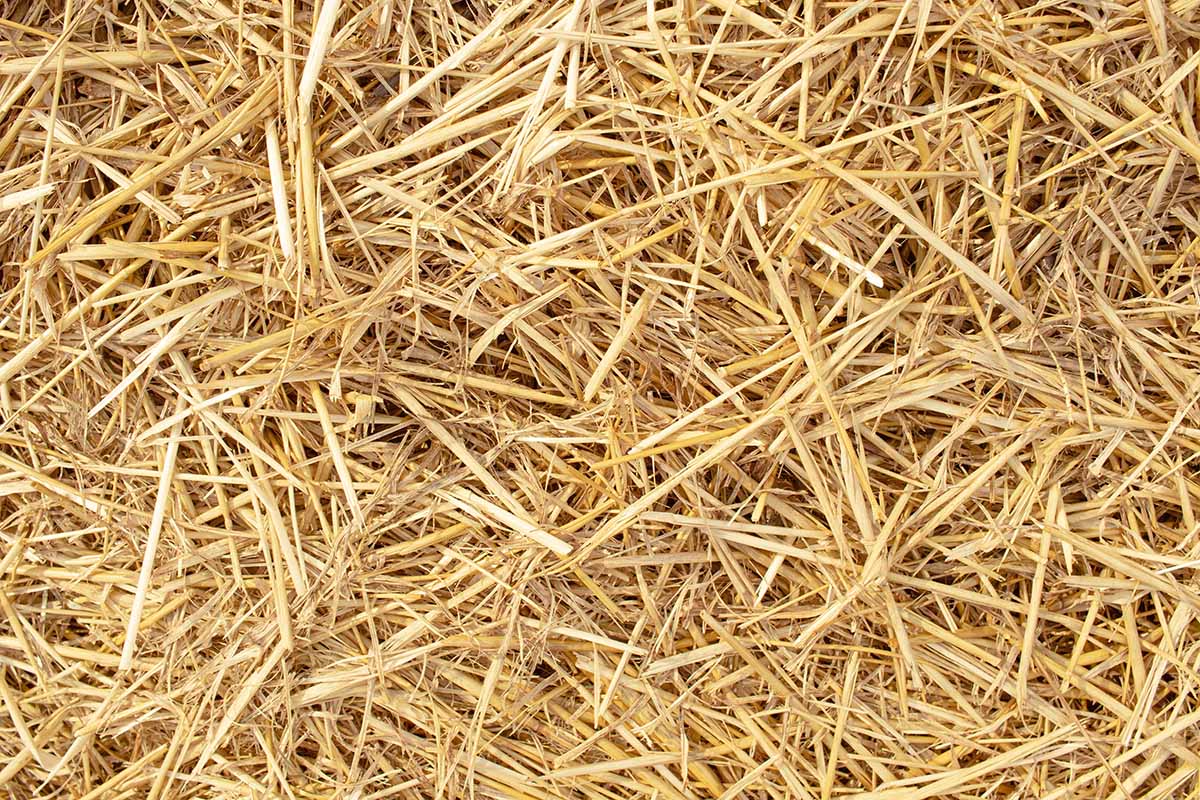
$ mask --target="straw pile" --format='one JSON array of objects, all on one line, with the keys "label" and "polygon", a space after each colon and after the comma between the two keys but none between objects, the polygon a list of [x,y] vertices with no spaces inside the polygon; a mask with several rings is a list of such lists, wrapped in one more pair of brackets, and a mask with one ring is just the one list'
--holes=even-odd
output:
[{"label": "straw pile", "polygon": [[1200,33],[1196,0],[1105,2],[733,0],[318,0],[12,0],[0,4],[0,355],[0,794],[14,798],[834,798],[1196,798],[1200,773],[1200,479],[1200,321],[1197,97]]}]

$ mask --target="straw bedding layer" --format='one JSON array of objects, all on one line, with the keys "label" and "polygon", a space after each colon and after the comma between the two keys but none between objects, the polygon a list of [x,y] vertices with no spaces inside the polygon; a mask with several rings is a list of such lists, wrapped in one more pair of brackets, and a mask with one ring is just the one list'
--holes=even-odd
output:
[{"label": "straw bedding layer", "polygon": [[12,0],[0,3],[0,411],[0,794],[14,798],[833,798],[1184,798],[1200,792],[1200,526],[1200,322],[1197,98],[1200,34],[1196,0],[1107,2],[732,0],[322,0]]}]

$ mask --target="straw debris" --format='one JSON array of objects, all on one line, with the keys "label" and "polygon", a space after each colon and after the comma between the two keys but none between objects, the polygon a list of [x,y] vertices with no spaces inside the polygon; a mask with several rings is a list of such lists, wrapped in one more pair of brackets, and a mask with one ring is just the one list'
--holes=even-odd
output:
[{"label": "straw debris", "polygon": [[1200,794],[1200,280],[1199,18],[1194,0],[1032,3],[913,0],[490,0],[473,3],[412,0],[0,0],[0,795],[13,798],[633,798],[662,799],[1181,798]]}]

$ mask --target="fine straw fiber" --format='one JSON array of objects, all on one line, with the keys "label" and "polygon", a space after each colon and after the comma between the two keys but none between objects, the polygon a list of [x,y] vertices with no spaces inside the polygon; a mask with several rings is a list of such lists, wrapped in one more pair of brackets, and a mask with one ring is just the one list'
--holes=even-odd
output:
[{"label": "fine straw fiber", "polygon": [[0,800],[1200,800],[1200,0],[0,0]]}]

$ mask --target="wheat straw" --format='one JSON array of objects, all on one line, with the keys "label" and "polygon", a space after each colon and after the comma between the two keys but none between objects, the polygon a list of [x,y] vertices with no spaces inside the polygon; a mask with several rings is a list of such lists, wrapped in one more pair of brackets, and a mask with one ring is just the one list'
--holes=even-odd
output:
[{"label": "wheat straw", "polygon": [[1080,3],[768,0],[487,0],[140,0],[132,2],[0,1],[0,796],[17,800],[507,798],[530,800],[1144,799],[1200,798],[1200,133],[1200,22],[1194,0]]}]

